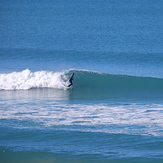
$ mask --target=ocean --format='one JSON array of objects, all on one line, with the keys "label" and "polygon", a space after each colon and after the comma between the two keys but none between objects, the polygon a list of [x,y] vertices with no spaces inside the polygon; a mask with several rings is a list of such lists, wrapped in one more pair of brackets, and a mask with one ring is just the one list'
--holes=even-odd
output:
[{"label": "ocean", "polygon": [[[7,163],[91,163],[128,163],[132,162],[137,163],[150,163],[163,162],[163,28],[163,0],[156,0],[45,0],[1,0],[0,5],[0,163]],[[67,88],[69,78],[74,71],[74,78],[73,87]]]}]

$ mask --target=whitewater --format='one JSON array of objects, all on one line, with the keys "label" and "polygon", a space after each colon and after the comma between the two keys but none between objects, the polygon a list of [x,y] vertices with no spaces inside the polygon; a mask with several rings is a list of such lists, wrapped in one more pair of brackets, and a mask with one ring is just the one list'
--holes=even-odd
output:
[{"label": "whitewater", "polygon": [[[116,162],[127,160],[128,162],[140,160],[150,160],[159,162],[163,160],[162,149],[163,125],[162,121],[163,105],[163,79],[154,77],[123,75],[125,74],[113,74],[81,69],[70,69],[58,71],[51,71],[47,66],[47,70],[40,70],[36,71],[28,69],[17,71],[17,67],[13,72],[0,72],[0,95],[1,93],[0,103],[1,107],[0,112],[0,128],[2,132],[0,144],[2,159],[11,162],[15,157],[15,162],[19,161],[22,162],[21,157],[28,157],[27,161],[35,162],[35,156],[39,162],[43,159],[45,163],[49,160],[60,162],[76,161],[89,162],[105,162],[112,160]],[[69,78],[73,72],[75,73],[73,86],[70,88],[67,87]],[[41,63],[45,63],[43,56]],[[33,69],[33,65],[28,67]],[[11,159],[7,159],[9,154]]]},{"label": "whitewater", "polygon": [[103,73],[94,71],[73,69],[60,71],[56,72],[52,71],[40,71],[32,72],[28,69],[27,69],[20,72],[14,72],[10,73],[0,74],[0,90],[19,90],[23,89],[24,90],[34,88],[51,88],[67,90],[69,88],[67,87],[70,74],[73,72],[76,74],[76,81],[73,87],[74,87],[76,91],[80,91],[83,89],[94,91],[99,90],[101,90],[102,94],[109,94],[109,92],[115,92],[115,91],[119,92],[123,91],[125,93],[130,92],[134,92],[136,91],[142,93],[146,91],[154,91],[156,96],[156,92],[160,92],[160,96],[161,95],[163,88],[163,79],[159,78],[145,77],[132,76],[124,75],[116,75]]},{"label": "whitewater", "polygon": [[58,72],[54,73],[54,72],[41,71],[32,73],[30,70],[27,69],[21,72],[15,72],[8,74],[0,74],[0,84],[1,82],[0,89],[3,90],[16,90],[23,89],[40,88],[56,88],[61,89],[66,88],[66,82],[64,82],[64,72]]},{"label": "whitewater", "polygon": [[[163,40],[163,34],[162,30],[163,24],[162,18],[163,12],[163,0],[142,0],[141,3],[137,1],[124,0],[106,0],[102,1],[98,0],[87,0],[89,1],[75,0],[69,1],[65,0],[45,1],[33,0],[23,1],[16,0],[14,1],[1,1],[0,6],[0,117],[0,162],[12,163],[24,163],[28,162],[35,163],[50,163],[54,162],[59,163],[79,163],[113,163],[129,162],[140,163],[163,163],[163,157],[163,48],[162,44]],[[71,88],[67,87],[69,79],[72,73],[75,73],[73,85]]]}]

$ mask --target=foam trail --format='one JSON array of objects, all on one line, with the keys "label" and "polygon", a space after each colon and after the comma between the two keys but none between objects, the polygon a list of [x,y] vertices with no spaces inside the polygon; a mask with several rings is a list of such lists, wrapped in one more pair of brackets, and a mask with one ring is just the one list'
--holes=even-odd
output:
[{"label": "foam trail", "polygon": [[15,72],[7,74],[0,74],[0,90],[17,90],[22,89],[41,88],[53,88],[62,89],[66,89],[65,84],[66,77],[64,72],[51,72],[45,71],[31,72],[31,71],[27,69],[20,72]]}]

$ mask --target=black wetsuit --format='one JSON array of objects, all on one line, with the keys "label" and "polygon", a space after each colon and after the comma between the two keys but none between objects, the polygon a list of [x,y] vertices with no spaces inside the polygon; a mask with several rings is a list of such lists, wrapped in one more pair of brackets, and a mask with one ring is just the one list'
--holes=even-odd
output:
[{"label": "black wetsuit", "polygon": [[74,74],[73,72],[69,80],[70,84],[68,86],[69,88],[72,84],[73,86],[73,78]]}]

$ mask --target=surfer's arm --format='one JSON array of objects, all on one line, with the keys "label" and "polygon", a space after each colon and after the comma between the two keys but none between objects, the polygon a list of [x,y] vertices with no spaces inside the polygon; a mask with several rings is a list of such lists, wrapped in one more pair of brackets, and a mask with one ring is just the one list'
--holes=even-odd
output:
[{"label": "surfer's arm", "polygon": [[74,74],[73,74],[70,76],[70,80],[74,80],[73,79]]},{"label": "surfer's arm", "polygon": [[73,72],[72,75],[70,77],[69,81],[72,82],[73,82],[73,78],[74,74]]}]

